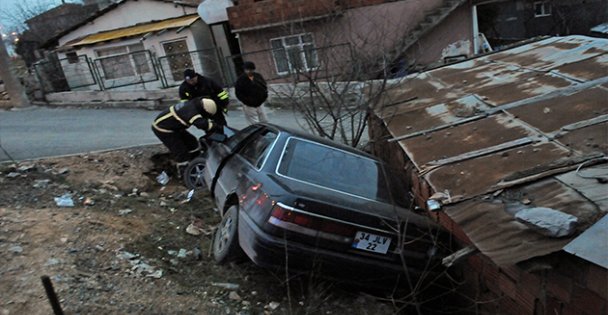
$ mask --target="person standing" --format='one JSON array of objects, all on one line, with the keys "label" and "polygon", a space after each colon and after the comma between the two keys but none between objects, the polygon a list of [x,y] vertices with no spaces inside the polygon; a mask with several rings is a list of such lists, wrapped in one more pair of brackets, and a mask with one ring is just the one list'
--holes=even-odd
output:
[{"label": "person standing", "polygon": [[184,72],[184,80],[179,88],[179,94],[180,100],[185,101],[200,97],[211,99],[216,103],[219,109],[225,113],[227,113],[227,109],[229,102],[229,94],[218,83],[211,79],[197,73],[191,69],[186,69]]},{"label": "person standing", "polygon": [[243,66],[244,72],[237,80],[235,86],[235,93],[237,98],[243,105],[243,111],[248,122],[252,124],[259,122],[268,122],[268,119],[265,113],[264,104],[268,97],[267,83],[261,75],[255,71],[255,63],[247,61]]}]

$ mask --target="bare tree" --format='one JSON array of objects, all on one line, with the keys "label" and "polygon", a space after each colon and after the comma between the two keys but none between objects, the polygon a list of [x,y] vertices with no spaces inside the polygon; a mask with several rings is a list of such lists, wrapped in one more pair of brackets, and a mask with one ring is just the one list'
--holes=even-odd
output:
[{"label": "bare tree", "polygon": [[[382,96],[389,91],[396,81],[390,78],[401,76],[406,73],[408,68],[415,66],[415,61],[405,61],[406,47],[402,45],[402,39],[406,36],[409,25],[403,20],[384,19],[385,11],[377,10],[373,12],[359,11],[346,20],[342,11],[326,10],[335,13],[321,22],[328,32],[315,33],[314,43],[315,47],[305,47],[299,50],[288,48],[273,49],[270,53],[288,68],[290,84],[271,87],[276,95],[302,114],[305,125],[319,136],[338,141],[354,147],[364,147],[367,138],[365,133],[369,116],[373,111],[377,110]],[[283,26],[283,33],[294,34],[305,32],[308,26],[303,22],[292,22],[286,21]]]}]

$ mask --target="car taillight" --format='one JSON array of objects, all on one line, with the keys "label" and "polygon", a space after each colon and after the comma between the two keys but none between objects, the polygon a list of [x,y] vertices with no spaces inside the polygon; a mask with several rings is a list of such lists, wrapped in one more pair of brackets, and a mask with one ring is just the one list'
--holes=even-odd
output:
[{"label": "car taillight", "polygon": [[312,236],[317,236],[343,242],[350,242],[355,232],[355,228],[349,225],[337,222],[312,215],[292,210],[285,207],[280,204],[275,204],[268,222],[284,229]]}]

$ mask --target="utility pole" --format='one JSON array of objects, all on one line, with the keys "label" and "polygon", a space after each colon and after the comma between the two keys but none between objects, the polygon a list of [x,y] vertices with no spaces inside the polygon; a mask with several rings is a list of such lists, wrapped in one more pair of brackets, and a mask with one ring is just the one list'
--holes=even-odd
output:
[{"label": "utility pole", "polygon": [[29,101],[26,96],[25,91],[23,87],[11,71],[8,53],[3,39],[2,39],[0,33],[0,79],[4,80],[4,85],[7,92],[10,98],[10,105],[17,107],[25,107],[29,105]]}]

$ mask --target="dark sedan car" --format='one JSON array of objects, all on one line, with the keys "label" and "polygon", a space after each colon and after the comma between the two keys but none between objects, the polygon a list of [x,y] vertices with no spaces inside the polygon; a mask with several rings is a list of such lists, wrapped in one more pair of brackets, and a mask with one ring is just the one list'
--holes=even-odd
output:
[{"label": "dark sedan car", "polygon": [[314,264],[336,270],[360,273],[392,273],[404,271],[404,260],[409,272],[418,272],[424,270],[435,250],[434,233],[435,227],[427,218],[407,210],[406,190],[399,186],[383,164],[374,157],[349,147],[303,133],[268,124],[257,124],[240,131],[223,142],[213,144],[204,157],[197,160],[190,170],[199,170],[223,217],[214,237],[213,251],[217,262],[222,263],[235,258],[244,252],[253,262],[261,266],[284,266],[287,259],[291,268],[310,270]]}]

